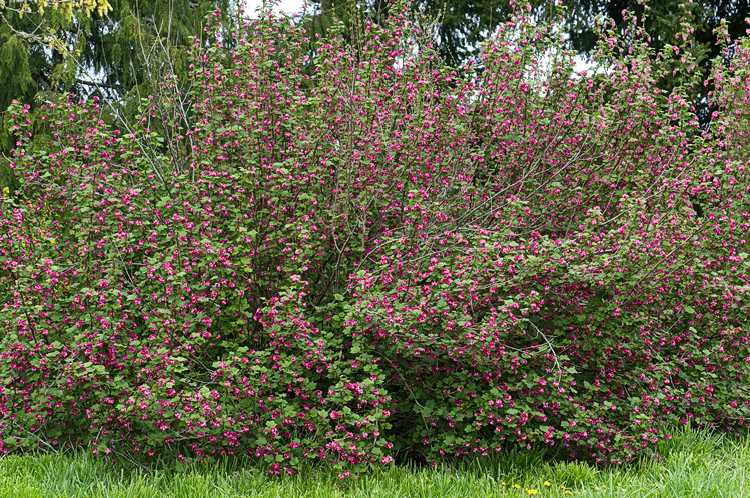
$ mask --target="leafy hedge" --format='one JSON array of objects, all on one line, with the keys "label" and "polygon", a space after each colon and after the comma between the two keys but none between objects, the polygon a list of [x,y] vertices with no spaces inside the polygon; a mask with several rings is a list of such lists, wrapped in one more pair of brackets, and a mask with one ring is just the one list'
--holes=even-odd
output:
[{"label": "leafy hedge", "polygon": [[[642,44],[636,23],[626,41],[608,35],[589,74],[575,73],[573,56],[561,50],[554,31],[521,17],[504,26],[473,65],[456,70],[443,66],[418,26],[396,16],[388,26],[366,25],[354,39],[309,40],[300,28],[271,17],[247,24],[230,48],[196,46],[193,85],[185,102],[156,97],[145,103],[139,123],[119,130],[95,102],[48,102],[35,111],[16,106],[12,126],[18,141],[12,162],[20,187],[0,201],[0,450],[89,445],[97,452],[187,458],[248,454],[266,463],[271,473],[292,472],[306,459],[338,464],[343,475],[404,456],[435,460],[543,446],[573,457],[611,463],[629,460],[683,423],[740,431],[750,424],[749,220],[750,48],[743,40],[714,68],[713,118],[709,129],[700,129],[688,100],[692,64],[676,46],[654,55]],[[661,90],[666,75],[678,83],[672,92]]]}]

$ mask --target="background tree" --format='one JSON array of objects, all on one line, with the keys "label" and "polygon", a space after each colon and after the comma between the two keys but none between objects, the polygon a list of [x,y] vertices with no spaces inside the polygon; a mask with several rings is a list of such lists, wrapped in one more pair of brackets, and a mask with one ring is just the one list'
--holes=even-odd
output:
[{"label": "background tree", "polygon": [[[624,13],[631,12],[639,19],[650,36],[649,45],[656,50],[671,46],[689,47],[690,55],[696,62],[701,82],[708,77],[712,59],[721,55],[723,47],[721,38],[728,37],[735,40],[745,35],[748,25],[746,20],[750,15],[750,0],[667,0],[656,2],[649,2],[641,0],[578,0],[567,2],[568,8],[565,18],[565,28],[570,37],[571,46],[582,54],[589,55],[597,43],[593,20],[599,17],[610,18],[621,35],[627,29],[628,21]],[[691,95],[701,121],[705,124],[709,121],[710,111],[706,99],[708,88],[700,85],[693,88]],[[665,79],[661,86],[668,89],[679,82]],[[717,30],[722,31],[720,37]]]},{"label": "background tree", "polygon": [[[437,20],[437,37],[441,54],[446,61],[457,65],[468,56],[477,55],[479,45],[500,23],[508,19],[511,12],[508,0],[413,0],[412,5],[413,10]],[[352,15],[356,14],[378,21],[384,19],[391,12],[394,0],[312,0],[313,4],[318,7],[318,12],[313,18],[313,27],[324,34],[336,18],[347,26],[353,23]]]},{"label": "background tree", "polygon": [[175,61],[185,58],[180,55],[193,35],[200,34],[206,14],[218,10],[228,17],[237,14],[238,0],[92,0],[82,1],[77,9],[74,2],[32,2],[24,8],[11,8],[7,6],[3,9],[0,30],[0,68],[8,69],[0,72],[0,108],[4,109],[12,98],[30,101],[39,91],[71,91],[84,96],[106,88],[107,97],[119,98],[132,89],[150,85],[148,63],[156,55],[155,44],[170,48]]},{"label": "background tree", "polygon": [[719,26],[722,20],[726,21],[729,34],[734,38],[744,36],[747,25],[745,20],[750,14],[750,2],[746,0],[668,0],[656,2],[648,2],[641,0],[578,0],[565,2],[568,7],[566,30],[570,33],[573,46],[582,53],[589,53],[593,48],[596,42],[592,20],[598,16],[604,16],[613,20],[618,27],[622,28],[627,24],[622,12],[628,10],[645,20],[646,29],[651,35],[650,45],[656,48],[661,48],[666,44],[672,44],[680,31],[679,19],[692,21],[694,39],[706,48],[707,55],[714,56],[719,54],[720,47],[713,32]]},{"label": "background tree", "polygon": [[[597,17],[603,16],[612,19],[619,30],[624,30],[628,26],[623,11],[630,11],[643,20],[646,28],[651,37],[651,45],[657,49],[676,41],[675,37],[683,31],[682,24],[687,22],[692,25],[694,38],[703,48],[705,60],[717,55],[720,49],[713,32],[723,19],[727,22],[728,32],[733,38],[745,35],[746,25],[745,20],[750,14],[750,0],[666,0],[657,2],[642,0],[566,0],[559,2],[548,0],[529,0],[529,4],[538,18],[549,18],[564,7],[564,24],[573,48],[585,55],[591,54],[596,42],[595,27]],[[426,14],[438,21],[437,37],[442,55],[448,62],[457,63],[478,53],[479,44],[493,32],[499,24],[509,19],[512,12],[512,4],[520,3],[506,0],[412,0],[413,9]],[[387,15],[395,0],[311,0],[319,9],[318,24],[325,27],[333,16],[345,19],[355,11],[376,20]]]},{"label": "background tree", "polygon": [[[155,94],[168,72],[182,82],[189,81],[187,62],[191,36],[201,35],[207,14],[218,11],[226,18],[238,14],[240,0],[111,0],[47,1],[15,3],[0,0],[0,116],[13,100],[32,104],[37,96],[44,99],[55,93],[68,92],[86,98],[96,95],[112,103],[126,115],[131,115],[142,97]],[[0,123],[0,152],[7,154],[13,142],[3,119]],[[0,159],[0,184],[12,187],[13,181],[4,161]]]}]

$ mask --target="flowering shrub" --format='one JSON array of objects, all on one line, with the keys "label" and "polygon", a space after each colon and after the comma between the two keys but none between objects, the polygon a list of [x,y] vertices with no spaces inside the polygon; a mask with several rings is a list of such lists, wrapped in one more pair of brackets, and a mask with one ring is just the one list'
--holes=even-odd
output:
[{"label": "flowering shrub", "polygon": [[[259,458],[272,473],[293,472],[304,459],[338,464],[343,475],[405,455],[435,460],[523,448],[553,448],[570,456],[617,464],[667,437],[670,426],[689,423],[738,431],[750,425],[749,229],[750,47],[738,43],[729,64],[716,63],[711,128],[701,130],[686,98],[691,63],[676,46],[654,55],[634,36],[626,42],[610,36],[599,52],[597,70],[574,74],[572,57],[560,49],[553,32],[521,18],[504,26],[472,67],[444,68],[418,27],[398,17],[384,27],[369,25],[354,39],[309,40],[301,29],[273,17],[247,24],[231,48],[196,49],[189,115],[153,99],[139,122],[124,131],[109,123],[96,103],[50,102],[33,112],[17,106],[12,127],[18,141],[12,162],[21,187],[0,202],[0,451],[88,444],[98,453],[168,454],[186,458],[244,454]],[[660,90],[660,80],[678,67],[685,78],[671,94]]]}]

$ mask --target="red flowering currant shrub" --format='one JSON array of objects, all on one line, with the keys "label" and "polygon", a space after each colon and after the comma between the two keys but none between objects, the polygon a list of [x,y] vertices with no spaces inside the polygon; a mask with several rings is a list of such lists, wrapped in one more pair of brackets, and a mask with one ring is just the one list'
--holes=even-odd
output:
[{"label": "red flowering currant shrub", "polygon": [[[589,74],[574,73],[574,63],[549,30],[521,18],[504,26],[473,65],[455,70],[442,65],[418,27],[399,18],[380,28],[369,24],[354,39],[315,40],[285,21],[269,18],[246,25],[231,47],[196,48],[189,109],[153,99],[136,123],[122,130],[110,123],[96,103],[60,102],[15,109],[13,126],[18,142],[12,161],[21,188],[0,201],[0,450],[90,445],[96,452],[173,455],[179,458],[249,455],[265,463],[271,473],[291,472],[305,460],[332,463],[346,473],[406,455],[432,460],[536,447],[612,464],[629,459],[666,436],[674,425],[690,423],[736,431],[750,424],[750,326],[748,319],[750,192],[747,169],[750,150],[750,49],[744,41],[733,46],[732,57],[715,65],[711,126],[701,129],[687,99],[691,60],[675,47],[655,55],[637,40],[606,39]],[[666,93],[659,83],[679,67],[676,90]]]}]

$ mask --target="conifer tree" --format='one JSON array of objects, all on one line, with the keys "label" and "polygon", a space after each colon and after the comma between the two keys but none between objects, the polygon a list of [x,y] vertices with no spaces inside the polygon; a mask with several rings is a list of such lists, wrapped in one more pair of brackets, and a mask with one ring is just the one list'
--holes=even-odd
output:
[{"label": "conifer tree", "polygon": [[[750,0],[664,0],[656,1],[634,0],[526,0],[538,18],[550,18],[564,8],[564,25],[573,47],[583,54],[589,54],[596,44],[595,26],[598,16],[610,18],[620,30],[626,29],[628,23],[623,13],[628,10],[641,19],[651,37],[651,45],[657,49],[676,42],[675,36],[683,30],[683,22],[691,23],[694,38],[702,51],[698,54],[706,67],[709,59],[718,54],[720,47],[713,32],[723,20],[727,23],[728,33],[733,37],[743,36],[747,27],[745,20],[750,14]],[[437,39],[442,54],[448,62],[458,63],[478,52],[480,42],[490,36],[498,25],[509,18],[515,6],[525,2],[518,0],[409,0],[414,11],[423,13],[437,21]],[[331,18],[339,18],[346,23],[353,12],[378,20],[388,15],[396,0],[310,0],[317,6],[316,27],[323,29],[332,23]]]},{"label": "conifer tree", "polygon": [[[188,70],[186,62],[192,36],[201,37],[208,13],[217,12],[226,17],[236,15],[241,0],[32,0],[18,1],[0,0],[0,117],[13,100],[31,104],[37,99],[45,99],[56,93],[67,92],[86,98],[96,95],[115,104],[120,111],[131,113],[141,98],[151,95],[163,80],[161,76],[165,70],[176,75],[178,80],[186,80]],[[3,159],[13,143],[2,118],[0,122],[0,185],[12,186],[12,178]]]},{"label": "conifer tree", "polygon": [[105,93],[104,97],[120,98],[136,87],[141,87],[144,95],[148,93],[150,63],[166,49],[179,70],[184,51],[193,35],[200,35],[207,13],[217,10],[227,17],[237,13],[238,0],[45,0],[25,2],[12,7],[7,0],[0,0],[0,109],[4,109],[13,98],[30,102],[37,93],[49,91],[69,91],[86,96],[94,92]]}]

